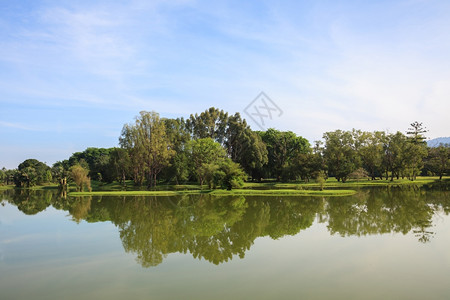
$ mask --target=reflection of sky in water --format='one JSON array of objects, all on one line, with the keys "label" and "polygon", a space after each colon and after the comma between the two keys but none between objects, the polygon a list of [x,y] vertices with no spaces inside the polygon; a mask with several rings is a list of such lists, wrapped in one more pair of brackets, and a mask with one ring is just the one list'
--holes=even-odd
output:
[{"label": "reflection of sky in water", "polygon": [[49,207],[44,211],[32,216],[23,215],[14,205],[7,204],[0,208],[0,248],[3,259],[0,263],[0,298],[5,299],[58,299],[96,299],[100,298],[119,299],[151,298],[156,299],[273,299],[322,298],[345,299],[351,298],[444,299],[449,294],[450,266],[449,248],[450,244],[450,218],[443,213],[437,218],[433,228],[436,234],[431,243],[421,244],[413,234],[394,233],[377,235],[342,237],[338,234],[330,235],[327,223],[316,222],[296,235],[283,237],[276,240],[266,237],[257,237],[243,259],[237,258],[218,265],[193,258],[191,254],[172,253],[167,255],[164,262],[155,267],[143,268],[136,262],[134,253],[125,253],[117,227],[110,222],[88,223],[84,220],[77,224],[68,213]]}]

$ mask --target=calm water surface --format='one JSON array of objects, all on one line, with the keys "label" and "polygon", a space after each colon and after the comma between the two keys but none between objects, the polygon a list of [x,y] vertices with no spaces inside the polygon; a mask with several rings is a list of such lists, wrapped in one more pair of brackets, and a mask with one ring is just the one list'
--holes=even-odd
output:
[{"label": "calm water surface", "polygon": [[175,197],[60,197],[56,191],[25,191],[9,190],[1,192],[0,221],[0,299],[297,299],[450,299],[450,195],[446,186],[428,187],[417,187],[361,189],[355,196],[330,198],[313,197],[212,197],[203,195]]}]

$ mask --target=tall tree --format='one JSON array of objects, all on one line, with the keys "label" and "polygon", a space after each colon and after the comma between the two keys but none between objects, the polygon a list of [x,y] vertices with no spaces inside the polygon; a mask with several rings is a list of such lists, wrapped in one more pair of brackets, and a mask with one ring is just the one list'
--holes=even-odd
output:
[{"label": "tall tree", "polygon": [[110,152],[115,148],[103,148],[89,147],[82,152],[77,152],[73,153],[69,160],[69,165],[72,166],[76,164],[83,164],[82,161],[86,161],[87,167],[90,171],[89,175],[92,179],[102,181],[103,179],[107,179],[107,181],[111,181],[112,179],[110,175],[109,164],[110,156]]},{"label": "tall tree", "polygon": [[193,164],[194,172],[196,175],[201,186],[207,179],[211,179],[213,178],[212,174],[217,171],[218,167],[226,157],[226,151],[221,145],[210,138],[203,138],[201,139],[193,140],[190,144],[190,158]]},{"label": "tall tree", "polygon": [[179,184],[180,182],[188,180],[189,176],[189,161],[187,149],[187,144],[190,140],[190,133],[183,118],[179,118],[177,119],[163,119],[164,123],[165,123],[167,136],[169,140],[172,145],[172,149],[175,151],[175,155],[171,158],[169,167],[165,169],[163,177],[164,175],[167,181],[171,181],[175,180],[176,184]]},{"label": "tall tree", "polygon": [[359,150],[359,154],[361,157],[362,165],[368,173],[372,180],[382,176],[383,149],[383,145],[385,138],[385,133],[380,131],[374,132],[363,132],[359,138],[361,139],[361,146]]},{"label": "tall tree", "polygon": [[122,135],[119,140],[122,147],[126,149],[130,149],[135,156],[132,162],[139,171],[142,167],[135,164],[142,165],[147,179],[148,188],[156,186],[157,180],[157,175],[161,172],[163,168],[168,166],[171,158],[174,156],[175,152],[172,148],[172,145],[167,137],[165,124],[160,118],[158,113],[142,111],[136,120],[134,125],[125,125],[122,131]]},{"label": "tall tree", "polygon": [[0,183],[3,184],[6,180],[5,181],[6,175],[6,168],[3,167],[0,171]]},{"label": "tall tree", "polygon": [[226,130],[225,146],[229,157],[235,162],[240,164],[249,175],[250,173],[255,180],[258,176],[256,171],[260,169],[268,162],[267,151],[267,147],[263,142],[260,135],[250,129],[245,120],[241,118],[240,114],[236,113],[228,118]]},{"label": "tall tree", "polygon": [[399,178],[399,177],[404,171],[406,166],[407,148],[407,139],[405,135],[398,131],[397,133],[393,134],[388,134],[384,140],[383,149],[383,163],[386,175],[387,180],[389,171],[391,175],[391,181],[393,181],[395,177]]},{"label": "tall tree", "polygon": [[21,187],[25,186],[29,187],[38,184],[49,182],[49,180],[47,172],[51,169],[46,164],[35,159],[28,159],[18,165],[18,171],[16,174],[15,179],[16,186]]},{"label": "tall tree", "polygon": [[53,164],[52,168],[51,170],[53,179],[58,183],[60,188],[66,188],[67,186],[67,178],[69,170],[69,164],[68,160],[63,160],[65,161],[59,161]]},{"label": "tall tree", "polygon": [[324,157],[328,167],[329,172],[336,177],[337,180],[345,182],[349,174],[359,167],[359,158],[355,149],[354,132],[337,130],[336,131],[324,133],[323,137],[325,141]]},{"label": "tall tree", "polygon": [[428,131],[423,127],[422,123],[416,122],[412,123],[410,127],[407,132],[408,138],[408,143],[406,151],[407,153],[405,162],[407,169],[406,169],[408,177],[412,180],[415,180],[417,175],[418,175],[423,167],[423,161],[427,154],[427,146],[425,140],[426,138],[424,134]]},{"label": "tall tree", "polygon": [[126,186],[126,180],[131,168],[131,163],[129,154],[127,150],[122,148],[114,148],[110,153],[109,166],[109,170],[110,176],[107,176],[113,178],[118,181],[124,186]]},{"label": "tall tree", "polygon": [[191,114],[189,119],[186,120],[186,125],[192,134],[194,139],[211,138],[217,142],[223,144],[225,140],[225,136],[228,116],[228,113],[213,107],[212,107],[202,113],[193,115]]},{"label": "tall tree", "polygon": [[441,144],[439,147],[430,148],[428,152],[428,156],[425,160],[425,165],[427,169],[438,176],[441,181],[443,176],[450,171],[450,147],[448,144],[444,145]]},{"label": "tall tree", "polygon": [[129,166],[131,170],[133,180],[135,185],[142,186],[145,179],[145,165],[143,164],[144,160],[144,151],[142,143],[138,143],[138,131],[137,126],[130,124],[125,124],[122,129],[121,135],[119,139],[119,143],[122,148],[127,151],[129,156],[130,164]]},{"label": "tall tree", "polygon": [[85,186],[89,191],[91,191],[91,188],[90,179],[88,175],[90,170],[83,168],[81,165],[77,164],[70,168],[70,176],[77,186],[77,191],[81,192]]},{"label": "tall tree", "polygon": [[266,144],[268,153],[268,162],[266,170],[267,176],[276,177],[278,181],[283,177],[284,180],[295,179],[295,174],[291,172],[293,161],[299,153],[308,153],[310,150],[310,145],[308,141],[302,137],[298,136],[294,133],[290,131],[282,132],[271,128],[264,132],[259,132],[264,143]]}]

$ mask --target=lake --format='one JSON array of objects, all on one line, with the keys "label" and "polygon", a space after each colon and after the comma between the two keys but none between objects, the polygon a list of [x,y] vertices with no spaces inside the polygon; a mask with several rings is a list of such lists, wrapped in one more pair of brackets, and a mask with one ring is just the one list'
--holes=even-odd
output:
[{"label": "lake", "polygon": [[416,186],[363,188],[353,197],[259,197],[191,195],[172,197],[63,197],[55,190],[0,190],[0,299],[294,299],[450,299],[450,197],[448,186],[434,184],[420,188]]}]

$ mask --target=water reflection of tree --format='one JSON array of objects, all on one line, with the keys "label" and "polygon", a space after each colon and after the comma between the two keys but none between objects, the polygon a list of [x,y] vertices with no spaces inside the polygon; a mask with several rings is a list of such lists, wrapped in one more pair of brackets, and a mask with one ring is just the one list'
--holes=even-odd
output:
[{"label": "water reflection of tree", "polygon": [[[180,198],[156,198],[141,197],[129,198],[125,201],[115,201],[115,206],[110,214],[112,222],[118,226],[123,245],[126,251],[136,253],[138,262],[147,267],[160,264],[167,254],[176,252],[191,253],[195,258],[204,259],[215,264],[226,262],[236,255],[242,258],[249,249],[257,237],[269,235],[274,238],[278,238],[288,234],[296,234],[301,230],[307,228],[312,225],[314,218],[321,206],[322,201],[317,199],[288,199],[274,198],[214,197],[204,195],[200,197],[188,196]],[[98,206],[94,201],[93,206]]]},{"label": "water reflection of tree", "polygon": [[450,204],[448,190],[445,186],[428,190],[411,187],[362,189],[356,196],[335,198],[255,197],[214,197],[206,195],[194,195],[179,197],[64,197],[53,191],[11,190],[3,191],[3,198],[15,205],[26,214],[35,214],[46,209],[50,204],[57,209],[68,211],[76,222],[83,220],[89,222],[110,221],[117,226],[125,250],[136,255],[138,261],[143,267],[157,266],[170,253],[190,253],[193,257],[206,260],[215,264],[226,262],[237,256],[243,258],[258,237],[267,236],[276,239],[288,235],[294,235],[311,226],[316,218],[320,222],[326,223],[331,234],[339,234],[343,236],[361,236],[397,232],[405,234],[411,232],[423,243],[429,242],[433,235],[433,216],[450,213]]},{"label": "water reflection of tree", "polygon": [[359,193],[358,197],[349,197],[333,199],[329,201],[326,212],[328,216],[328,228],[332,234],[338,233],[342,236],[348,236],[352,235],[361,236],[373,234],[380,234],[394,232],[406,234],[411,231],[419,235],[419,241],[424,242],[428,241],[433,232],[427,229],[432,228],[432,218],[435,210],[427,202],[425,197],[423,197],[423,192],[413,187],[404,187],[400,188],[380,189],[372,189]]},{"label": "water reflection of tree", "polygon": [[42,190],[20,189],[11,189],[3,191],[3,195],[6,200],[10,203],[16,205],[19,210],[28,215],[33,215],[45,210],[47,207],[51,205],[54,193],[50,190]]},{"label": "water reflection of tree", "polygon": [[69,201],[68,209],[69,213],[72,215],[74,222],[75,220],[78,224],[81,220],[88,218],[87,217],[91,208],[91,205],[92,197],[88,196],[87,197],[83,197],[71,198],[72,201]]}]

